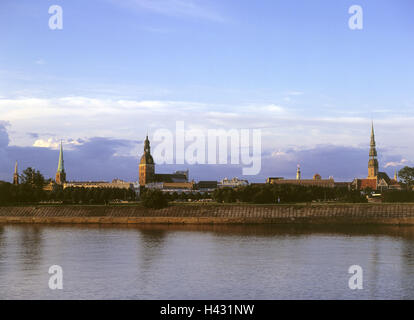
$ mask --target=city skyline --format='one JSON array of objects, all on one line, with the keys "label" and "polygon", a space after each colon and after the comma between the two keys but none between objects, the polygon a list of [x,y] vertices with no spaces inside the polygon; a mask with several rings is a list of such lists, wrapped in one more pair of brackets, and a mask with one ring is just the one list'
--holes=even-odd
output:
[{"label": "city skyline", "polygon": [[135,300],[134,312],[149,312],[151,318],[229,318],[243,316],[265,318],[279,311],[280,301],[367,300],[414,300],[414,148],[412,136],[414,119],[414,0],[0,0],[0,300]]},{"label": "city skyline", "polygon": [[[157,179],[161,179],[160,181],[168,176],[173,176],[177,174],[181,175],[182,172],[187,172],[185,180],[217,180],[227,179],[229,175],[222,177],[216,177],[212,176],[211,171],[204,171],[208,175],[208,179],[193,177],[190,179],[188,167],[197,167],[202,169],[204,166],[213,167],[218,165],[191,165],[185,164],[187,171],[178,171],[174,174],[166,174],[166,172],[159,172],[155,175],[155,168],[154,164],[161,168],[176,167],[178,165],[165,165],[157,163],[152,157],[150,150],[150,142],[147,134],[144,143],[144,151],[137,159],[137,163],[138,175],[134,178],[129,177],[125,180],[145,186],[147,183],[157,181]],[[387,173],[378,171],[380,167],[377,159],[378,155],[376,149],[376,145],[373,120],[371,123],[371,130],[368,167],[368,175],[367,179],[363,178],[362,180],[367,181],[372,184],[372,179],[375,178],[375,190],[378,182],[377,177],[386,177],[387,182],[390,179]],[[51,177],[51,180],[55,182],[59,185],[62,185],[66,182],[74,182],[83,180],[75,177],[72,179],[66,179],[66,171],[64,166],[63,147],[63,143],[61,140],[59,147],[59,152],[58,163],[55,178]],[[19,179],[18,170],[18,161],[16,160],[12,179],[14,184],[18,184]],[[310,179],[309,173],[303,177],[298,163],[296,173],[296,179],[291,179],[294,180]],[[312,176],[312,180],[318,179],[323,179],[318,170]],[[361,176],[356,176],[347,180],[348,184],[352,181],[361,180]],[[251,178],[250,182],[264,182],[257,180],[257,175],[247,176]],[[146,169],[141,170],[143,164],[152,166],[149,173]],[[393,175],[395,184],[398,182],[397,175],[397,171],[395,168]],[[97,181],[101,182],[106,179],[97,178],[97,179],[87,179],[83,181]],[[283,179],[286,177],[272,178],[268,176],[265,181],[269,182],[272,179]],[[108,180],[119,180],[118,176],[113,176]],[[334,177],[331,174],[328,179],[333,181]],[[149,175],[149,178],[142,177],[142,174]],[[221,165],[221,167],[227,167],[232,165]],[[292,175],[287,175],[288,181]],[[159,175],[159,178],[152,178]],[[238,176],[244,177],[242,174]],[[113,174],[111,171],[109,174]],[[147,182],[141,182],[147,180]],[[326,177],[324,177],[327,182]]]},{"label": "city skyline", "polygon": [[[142,149],[142,138],[146,132],[162,128],[171,129],[171,120],[183,120],[193,128],[206,129],[257,128],[262,130],[263,150],[262,174],[248,180],[262,181],[276,173],[288,177],[294,177],[297,163],[301,163],[303,176],[310,177],[315,173],[346,180],[365,175],[365,152],[368,123],[374,118],[377,127],[380,169],[392,176],[394,171],[406,165],[413,165],[414,153],[410,139],[414,102],[412,81],[414,45],[411,40],[413,25],[408,13],[413,5],[408,1],[364,1],[364,29],[356,31],[348,28],[350,1],[279,2],[267,1],[253,5],[247,2],[189,1],[127,1],[122,5],[110,0],[102,2],[95,1],[62,3],[64,24],[62,30],[50,30],[48,24],[50,3],[46,1],[34,4],[29,1],[3,1],[0,5],[0,34],[3,40],[0,61],[0,180],[10,180],[10,172],[16,159],[25,167],[32,165],[51,177],[56,173],[50,169],[60,141],[65,141],[68,161],[75,170],[71,172],[78,180],[113,179],[112,172],[118,172],[119,178],[126,179],[134,174],[133,166]],[[159,166],[162,173],[189,168],[196,179],[205,179],[211,173],[218,177],[241,176],[239,168],[231,166],[184,166]],[[100,166],[92,165],[95,158],[100,159]]]}]

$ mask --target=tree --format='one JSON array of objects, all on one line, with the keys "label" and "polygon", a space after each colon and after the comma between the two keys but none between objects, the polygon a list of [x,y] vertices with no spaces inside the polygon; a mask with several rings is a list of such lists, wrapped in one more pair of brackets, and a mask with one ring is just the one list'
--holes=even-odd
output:
[{"label": "tree", "polygon": [[150,208],[159,209],[164,208],[168,206],[168,196],[163,193],[162,191],[158,190],[154,190],[148,189],[143,193],[141,197],[142,199],[142,203],[146,208]]},{"label": "tree", "polygon": [[253,202],[259,204],[272,203],[276,203],[275,198],[272,192],[268,188],[264,188],[253,196]]},{"label": "tree", "polygon": [[21,177],[21,183],[24,184],[30,185],[36,188],[41,189],[42,189],[45,184],[45,180],[44,176],[40,173],[40,171],[34,169],[34,168],[29,167],[23,171]]},{"label": "tree", "polygon": [[406,166],[400,170],[398,174],[402,182],[409,187],[413,186],[414,182],[414,167],[410,167]]}]

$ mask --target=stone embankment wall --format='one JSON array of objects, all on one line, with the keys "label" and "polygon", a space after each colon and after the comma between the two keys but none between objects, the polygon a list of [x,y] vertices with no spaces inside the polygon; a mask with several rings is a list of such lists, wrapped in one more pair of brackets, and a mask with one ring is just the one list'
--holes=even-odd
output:
[{"label": "stone embankment wall", "polygon": [[159,210],[147,209],[140,206],[32,206],[0,207],[0,223],[80,223],[125,224],[254,224],[291,224],[295,223],[308,224],[377,224],[400,225],[414,225],[414,204],[351,204],[329,205],[222,205],[202,204],[198,205],[175,205]]}]

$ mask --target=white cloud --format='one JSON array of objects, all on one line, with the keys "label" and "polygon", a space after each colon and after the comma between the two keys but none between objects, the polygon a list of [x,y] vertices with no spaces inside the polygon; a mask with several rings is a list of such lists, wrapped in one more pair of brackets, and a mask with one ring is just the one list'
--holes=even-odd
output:
[{"label": "white cloud", "polygon": [[283,157],[287,155],[287,153],[283,151],[277,150],[279,151],[275,151],[272,153],[272,157],[276,158],[281,157]]},{"label": "white cloud", "polygon": [[47,148],[57,149],[59,145],[59,141],[55,141],[53,138],[50,138],[46,140],[41,139],[37,139],[33,144],[34,147],[38,147]]},{"label": "white cloud", "polygon": [[[262,140],[263,150],[284,150],[295,146],[312,147],[322,144],[329,144],[347,146],[368,146],[370,133],[370,119],[359,116],[336,117],[329,114],[303,114],[301,110],[289,109],[282,105],[261,103],[241,105],[212,104],[190,101],[116,99],[78,96],[51,98],[23,97],[14,99],[6,98],[0,99],[0,120],[7,120],[10,124],[9,136],[11,145],[47,147],[55,147],[60,139],[80,137],[84,139],[91,137],[112,137],[120,139],[140,140],[148,130],[152,132],[156,129],[164,128],[175,130],[175,121],[184,121],[186,129],[197,128],[204,130],[219,128],[227,129],[258,128],[262,130]],[[407,159],[414,157],[410,136],[413,118],[391,117],[375,120],[376,133],[379,152],[383,148],[390,148]],[[27,134],[28,132],[37,134],[36,140]],[[56,140],[48,141],[51,137]]]},{"label": "white cloud", "polygon": [[33,147],[37,147],[55,149],[59,149],[61,141],[65,146],[65,149],[69,147],[69,149],[74,146],[78,146],[84,143],[85,142],[84,140],[76,139],[64,139],[60,140],[55,138],[49,138],[45,139],[36,139],[34,143],[33,142]]},{"label": "white cloud", "polygon": [[400,166],[407,165],[409,161],[406,159],[402,159],[401,161],[397,162],[387,162],[384,167],[386,168],[391,167],[396,167]]}]

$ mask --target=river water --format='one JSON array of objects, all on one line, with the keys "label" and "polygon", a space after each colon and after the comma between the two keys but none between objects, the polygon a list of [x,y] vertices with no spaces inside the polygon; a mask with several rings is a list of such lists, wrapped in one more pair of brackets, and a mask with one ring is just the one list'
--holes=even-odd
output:
[{"label": "river water", "polygon": [[[414,227],[314,227],[238,226],[141,226],[125,227],[33,225],[0,225],[0,299],[414,299]],[[63,289],[51,290],[48,285],[51,275],[48,271],[51,265],[60,265],[63,271]],[[351,275],[348,270],[351,265],[359,265],[362,269],[362,290],[350,290],[348,283]]]}]

